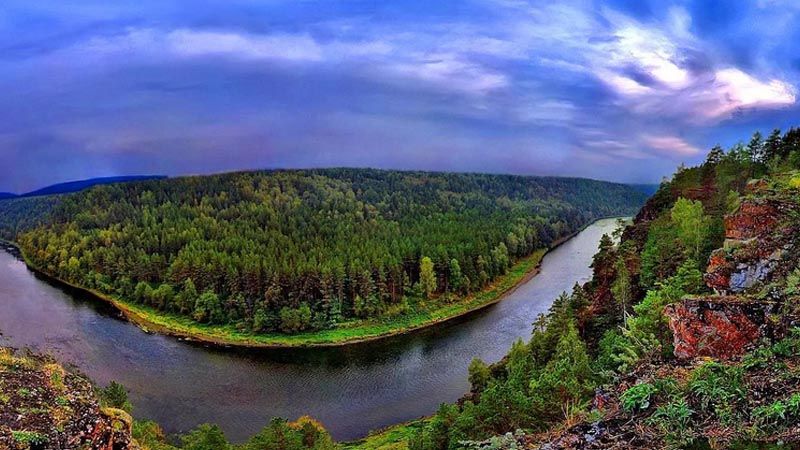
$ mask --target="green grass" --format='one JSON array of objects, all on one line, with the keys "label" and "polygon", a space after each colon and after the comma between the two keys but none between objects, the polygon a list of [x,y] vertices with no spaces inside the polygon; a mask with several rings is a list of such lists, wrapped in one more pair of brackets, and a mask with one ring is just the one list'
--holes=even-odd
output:
[{"label": "green grass", "polygon": [[342,443],[340,447],[343,450],[407,450],[409,441],[416,431],[420,429],[425,423],[424,419],[420,419],[411,422],[400,424],[372,433],[368,436],[360,440]]}]

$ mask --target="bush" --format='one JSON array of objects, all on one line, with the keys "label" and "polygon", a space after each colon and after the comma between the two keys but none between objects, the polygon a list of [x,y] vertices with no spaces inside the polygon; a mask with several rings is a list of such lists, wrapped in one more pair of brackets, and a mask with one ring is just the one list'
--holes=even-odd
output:
[{"label": "bush", "polygon": [[468,369],[470,383],[473,391],[478,392],[485,389],[491,377],[490,370],[488,366],[480,359],[476,357],[471,362]]},{"label": "bush", "polygon": [[228,450],[230,446],[226,439],[223,431],[216,425],[206,424],[202,424],[192,431],[186,434],[181,437],[182,447],[183,450]]},{"label": "bush", "polygon": [[746,392],[743,378],[744,368],[736,366],[726,366],[716,362],[708,362],[696,369],[692,374],[689,385],[689,389],[698,398],[700,407],[704,410],[716,414],[724,423],[732,420],[733,405],[737,402],[744,400]]},{"label": "bush", "polygon": [[657,393],[658,389],[653,385],[649,383],[641,383],[636,385],[635,385],[625,391],[620,398],[622,406],[625,411],[632,412],[636,410],[646,410],[650,405],[651,397]]},{"label": "bush", "polygon": [[102,405],[106,407],[121,409],[129,413],[133,410],[132,406],[128,399],[128,394],[124,386],[115,381],[111,381],[108,386],[100,390],[98,394]]},{"label": "bush", "polygon": [[658,407],[648,420],[649,424],[658,428],[665,437],[666,442],[671,446],[684,446],[693,442],[694,438],[689,429],[693,412],[684,398],[679,398],[665,405]]},{"label": "bush", "polygon": [[298,309],[285,307],[280,310],[280,319],[281,323],[280,327],[283,332],[288,333],[296,333],[308,329],[311,323],[312,315],[310,308],[307,304],[303,303]]}]

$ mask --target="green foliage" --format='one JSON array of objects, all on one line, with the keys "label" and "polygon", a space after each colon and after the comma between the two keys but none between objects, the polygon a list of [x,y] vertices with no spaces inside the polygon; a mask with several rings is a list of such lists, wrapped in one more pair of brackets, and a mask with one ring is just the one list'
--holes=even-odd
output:
[{"label": "green foliage", "polygon": [[771,430],[796,424],[800,417],[800,393],[795,393],[785,400],[779,400],[772,403],[754,408],[751,415],[752,415],[753,422],[757,429],[764,431]]},{"label": "green foliage", "polygon": [[177,450],[177,448],[167,443],[165,435],[163,431],[158,424],[152,421],[134,421],[132,425],[132,435],[135,440],[147,450]]},{"label": "green foliage", "polygon": [[12,431],[12,436],[17,443],[28,446],[34,448],[45,445],[48,441],[47,436],[36,432],[22,431]]},{"label": "green foliage", "polygon": [[689,431],[693,412],[684,398],[678,398],[664,405],[658,407],[650,417],[647,422],[653,426],[657,427],[664,436],[667,444],[674,448],[679,448],[694,442],[694,435]]},{"label": "green foliage", "polygon": [[435,276],[433,261],[428,257],[426,256],[420,259],[419,276],[419,283],[426,298],[431,298],[437,287],[436,274]]},{"label": "green foliage", "polygon": [[482,360],[476,357],[471,362],[468,368],[468,377],[473,391],[480,391],[486,388],[491,377],[490,369]]},{"label": "green foliage", "polygon": [[300,320],[306,330],[326,329],[354,318],[382,318],[405,310],[403,296],[412,296],[410,304],[448,292],[479,291],[507,271],[512,262],[545,247],[596,218],[633,212],[643,199],[643,195],[623,185],[585,180],[468,174],[449,174],[348,169],[256,172],[159,180],[100,186],[61,198],[51,213],[13,227],[26,256],[39,268],[73,283],[176,314],[183,314],[201,323],[235,325],[237,329],[264,332],[295,332],[298,326],[286,326],[279,316],[285,308],[298,310],[304,302],[313,313],[310,321]]},{"label": "green foliage", "polygon": [[219,426],[210,424],[202,424],[192,431],[182,436],[181,435],[182,450],[223,450],[230,449],[230,445],[227,441],[223,432]]},{"label": "green foliage", "polygon": [[211,291],[207,291],[200,295],[197,299],[194,307],[193,318],[199,322],[216,323],[223,323],[225,319],[225,312],[221,301],[218,295]]},{"label": "green foliage", "polygon": [[620,305],[623,313],[623,318],[627,313],[633,298],[631,277],[624,258],[620,257],[615,265],[616,272],[616,276],[612,284],[611,289],[613,296]]},{"label": "green foliage", "polygon": [[678,238],[683,244],[694,261],[700,261],[702,245],[709,231],[710,223],[709,218],[704,214],[703,205],[698,201],[679,198],[675,203],[671,211],[671,218],[676,227]]},{"label": "green foliage", "polygon": [[726,366],[716,362],[708,362],[696,369],[692,374],[689,385],[690,391],[697,396],[701,409],[712,412],[725,424],[735,419],[731,414],[736,403],[744,400],[746,391],[743,379],[744,369],[738,366]]},{"label": "green foliage", "polygon": [[280,326],[281,330],[286,333],[294,333],[306,330],[310,326],[311,320],[311,309],[307,304],[303,303],[297,308],[293,308],[285,307],[281,309],[280,314],[281,325]]},{"label": "green foliage", "polygon": [[633,412],[637,410],[646,410],[650,405],[651,396],[657,393],[658,389],[652,384],[648,383],[639,383],[626,390],[622,395],[620,399],[623,409],[629,412]]},{"label": "green foliage", "polygon": [[684,253],[678,239],[677,229],[673,225],[669,217],[661,217],[650,223],[646,242],[641,254],[641,267],[640,284],[645,289],[651,289],[655,287],[657,282],[665,279],[672,275],[684,259]]},{"label": "green foliage", "polygon": [[557,344],[555,354],[545,367],[537,379],[532,380],[530,388],[534,402],[543,412],[558,405],[565,419],[571,418],[587,400],[593,390],[592,379],[592,373],[585,345],[578,335],[575,325],[570,323],[565,333],[562,334]]},{"label": "green foliage", "polygon": [[319,423],[308,417],[303,417],[294,422],[288,422],[283,419],[275,418],[260,432],[247,441],[239,450],[332,450],[337,448],[330,436]]},{"label": "green foliage", "polygon": [[0,200],[0,239],[11,241],[16,240],[18,234],[31,230],[46,223],[50,220],[50,215],[53,210],[65,196],[52,195],[50,196],[44,196],[17,198]]},{"label": "green foliage", "polygon": [[800,268],[796,268],[786,277],[786,287],[784,291],[787,295],[791,296],[795,296],[800,295]]},{"label": "green foliage", "polygon": [[108,386],[99,390],[98,395],[103,406],[115,408],[124,410],[130,413],[132,410],[132,406],[128,399],[128,393],[124,386],[115,381],[111,381]]},{"label": "green foliage", "polygon": [[642,358],[655,352],[660,349],[666,354],[671,353],[671,334],[668,327],[668,319],[663,313],[664,307],[679,300],[688,294],[696,293],[703,289],[702,275],[693,261],[687,260],[678,269],[676,274],[661,283],[657,283],[657,289],[648,291],[644,299],[633,307],[634,314],[628,317],[620,331],[607,332],[601,341],[597,367],[601,370],[624,372],[630,369]]}]

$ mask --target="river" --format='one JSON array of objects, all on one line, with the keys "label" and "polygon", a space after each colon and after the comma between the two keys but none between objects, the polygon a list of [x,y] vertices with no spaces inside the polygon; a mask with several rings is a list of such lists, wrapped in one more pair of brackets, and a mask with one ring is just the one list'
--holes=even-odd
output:
[{"label": "river", "polygon": [[241,442],[262,428],[273,415],[293,419],[308,413],[321,421],[338,440],[362,438],[368,431],[433,413],[441,402],[454,402],[468,390],[467,367],[473,356],[492,363],[503,357],[516,339],[529,337],[533,320],[548,309],[554,299],[562,292],[591,277],[590,263],[603,233],[611,233],[617,224],[613,218],[596,222],[545,256],[540,273],[499,303],[473,315],[434,328],[381,341],[340,348],[273,350],[238,350],[212,349],[156,334],[148,334],[121,318],[111,307],[52,285],[27,269],[24,263],[10,253],[0,251],[0,344],[51,354],[62,363],[74,365],[102,386],[115,379],[129,389],[135,417],[154,419],[169,433],[184,432],[205,421],[219,424],[231,440]]}]

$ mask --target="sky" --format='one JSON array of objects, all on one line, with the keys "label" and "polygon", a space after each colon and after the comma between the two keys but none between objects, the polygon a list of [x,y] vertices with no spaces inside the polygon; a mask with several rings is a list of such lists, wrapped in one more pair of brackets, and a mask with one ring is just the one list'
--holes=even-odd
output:
[{"label": "sky", "polygon": [[186,175],[262,168],[359,167],[577,176],[636,183],[653,183],[672,173],[678,164],[700,162],[710,146],[747,141],[753,132],[798,125],[800,64],[800,2],[780,0],[728,1],[650,1],[398,0],[394,1],[330,0],[114,0],[3,0],[0,4],[0,191],[23,192],[53,183],[99,176],[142,174]]}]

